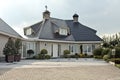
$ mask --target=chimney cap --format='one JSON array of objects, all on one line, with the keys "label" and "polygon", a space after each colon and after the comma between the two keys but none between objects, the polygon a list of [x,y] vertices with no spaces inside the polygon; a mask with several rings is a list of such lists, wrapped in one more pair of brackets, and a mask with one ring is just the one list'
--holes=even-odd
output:
[{"label": "chimney cap", "polygon": [[42,12],[47,14],[51,13],[47,10],[44,12]]},{"label": "chimney cap", "polygon": [[73,16],[74,17],[79,17],[79,15],[75,13]]}]

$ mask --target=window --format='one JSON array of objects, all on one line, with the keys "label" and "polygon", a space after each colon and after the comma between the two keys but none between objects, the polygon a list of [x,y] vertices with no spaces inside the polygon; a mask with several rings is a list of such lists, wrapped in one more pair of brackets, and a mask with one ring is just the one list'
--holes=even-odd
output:
[{"label": "window", "polygon": [[84,44],[83,47],[83,51],[84,53],[91,52],[92,52],[92,45],[90,44]]},{"label": "window", "polygon": [[60,28],[59,33],[61,35],[67,35],[67,29]]},{"label": "window", "polygon": [[32,31],[32,30],[33,29],[29,28],[27,29],[26,30],[26,35],[31,35]]},{"label": "window", "polygon": [[88,52],[92,52],[92,51],[91,47],[92,49],[91,45],[88,45],[87,48],[88,48]]},{"label": "window", "polygon": [[72,52],[73,52],[73,46],[71,45],[69,45],[69,51]]}]

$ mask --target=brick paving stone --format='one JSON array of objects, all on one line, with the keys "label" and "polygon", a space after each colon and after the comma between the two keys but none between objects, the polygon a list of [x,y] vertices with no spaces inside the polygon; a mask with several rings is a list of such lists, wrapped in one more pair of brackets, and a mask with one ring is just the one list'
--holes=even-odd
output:
[{"label": "brick paving stone", "polygon": [[[105,65],[103,66],[84,66],[74,67],[56,68],[20,68],[10,69],[1,75],[0,76],[0,80],[118,80],[116,79],[120,80],[120,70],[117,68],[111,65]],[[1,68],[0,71],[1,73]]]},{"label": "brick paving stone", "polygon": [[[100,62],[91,64],[87,63],[83,65],[81,64],[83,63],[74,63],[66,62],[68,63],[60,62],[61,63],[55,62],[52,63],[48,62],[41,62],[37,61],[37,62],[32,61],[32,63],[30,62],[28,62],[29,64],[24,63],[24,65],[20,63],[19,64],[15,64],[17,67],[16,69],[14,65],[13,68],[9,67],[5,68],[3,68],[5,65],[0,68],[0,80],[120,80],[120,69],[119,69],[114,66],[107,63],[106,64],[103,62],[102,66]],[[64,67],[63,65],[67,66],[68,67]],[[19,65],[21,67],[18,67]],[[26,65],[27,67],[24,66]],[[8,66],[10,66],[9,64]],[[96,64],[98,65],[95,65]],[[70,66],[71,65],[73,66]],[[35,67],[36,66],[38,67]],[[47,67],[48,66],[50,67]]]}]

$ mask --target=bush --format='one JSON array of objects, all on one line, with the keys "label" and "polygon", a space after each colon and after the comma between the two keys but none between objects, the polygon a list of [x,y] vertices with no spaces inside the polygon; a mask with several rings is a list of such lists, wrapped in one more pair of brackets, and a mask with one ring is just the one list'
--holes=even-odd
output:
[{"label": "bush", "polygon": [[34,59],[41,59],[41,57],[38,53],[37,55],[33,56]]},{"label": "bush", "polygon": [[94,56],[102,56],[102,53],[103,49],[102,48],[98,48],[94,50],[93,53]]},{"label": "bush", "polygon": [[66,55],[70,54],[70,51],[68,50],[64,50],[64,55]]},{"label": "bush", "polygon": [[75,58],[79,58],[81,56],[77,53],[75,53]]},{"label": "bush", "polygon": [[43,49],[40,51],[39,58],[40,59],[45,59],[45,55],[49,52],[45,49]]},{"label": "bush", "polygon": [[120,58],[112,58],[108,60],[111,61],[115,63],[116,64],[120,64]]},{"label": "bush", "polygon": [[89,54],[85,53],[84,56],[87,57],[88,55]]},{"label": "bush", "polygon": [[9,38],[7,44],[6,42],[5,46],[3,50],[3,54],[6,55],[14,55],[15,51],[15,49],[14,42],[12,38]]},{"label": "bush", "polygon": [[116,47],[115,50],[115,58],[120,58],[120,47]]},{"label": "bush", "polygon": [[98,59],[102,59],[102,56],[94,56],[94,58]]},{"label": "bush", "polygon": [[120,68],[120,64],[116,64],[115,66],[119,68]]},{"label": "bush", "polygon": [[40,53],[41,54],[47,54],[48,52],[46,49],[42,49]]},{"label": "bush", "polygon": [[110,57],[109,55],[104,55],[103,58],[106,62]]},{"label": "bush", "polygon": [[70,55],[70,58],[76,58],[76,55]]},{"label": "bush", "polygon": [[106,48],[102,50],[102,56],[109,54],[110,50],[109,48]]},{"label": "bush", "polygon": [[120,59],[116,59],[115,62],[115,64],[120,64]]},{"label": "bush", "polygon": [[45,59],[50,59],[52,57],[49,55],[45,55]]},{"label": "bush", "polygon": [[45,55],[43,56],[42,54],[38,54],[34,56],[33,55],[33,59],[50,59],[52,57],[49,55]]},{"label": "bush", "polygon": [[70,51],[68,50],[64,50],[64,55],[62,55],[66,58],[68,58],[70,53]]},{"label": "bush", "polygon": [[79,57],[82,58],[86,57],[85,56],[85,54],[81,53],[80,53]]},{"label": "bush", "polygon": [[27,55],[28,53],[29,57],[33,54],[34,54],[34,52],[31,48],[30,50],[27,50]]}]

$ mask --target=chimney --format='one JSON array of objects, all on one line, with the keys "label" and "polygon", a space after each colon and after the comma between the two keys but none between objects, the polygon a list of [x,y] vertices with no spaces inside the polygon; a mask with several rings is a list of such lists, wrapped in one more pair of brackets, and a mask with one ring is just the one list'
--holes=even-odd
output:
[{"label": "chimney", "polygon": [[50,17],[50,13],[47,9],[47,4],[45,7],[46,9],[44,13],[43,11],[43,19],[49,19]]},{"label": "chimney", "polygon": [[49,19],[50,17],[50,13],[47,9],[44,13],[43,11],[43,19]]},{"label": "chimney", "polygon": [[73,16],[73,22],[78,22],[78,19],[79,15],[75,14]]}]

